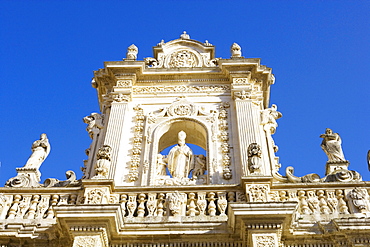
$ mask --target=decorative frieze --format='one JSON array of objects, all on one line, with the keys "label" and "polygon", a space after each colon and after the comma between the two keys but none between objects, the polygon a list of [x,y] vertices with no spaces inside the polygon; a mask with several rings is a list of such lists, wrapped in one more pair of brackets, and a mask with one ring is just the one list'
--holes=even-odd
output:
[{"label": "decorative frieze", "polygon": [[150,94],[171,93],[214,93],[219,94],[223,93],[230,92],[230,86],[228,85],[219,85],[197,86],[189,86],[180,85],[176,86],[134,86],[133,89],[133,93],[136,94]]}]

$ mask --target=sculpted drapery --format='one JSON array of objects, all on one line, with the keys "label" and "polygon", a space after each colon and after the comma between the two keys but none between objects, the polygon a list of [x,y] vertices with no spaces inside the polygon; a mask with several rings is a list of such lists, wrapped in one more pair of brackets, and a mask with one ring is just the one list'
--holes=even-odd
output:
[{"label": "sculpted drapery", "polygon": [[167,157],[168,165],[169,170],[173,178],[187,178],[191,169],[193,169],[192,165],[193,163],[193,154],[191,149],[185,144],[186,134],[183,130],[178,133],[178,145],[172,148],[169,153]]},{"label": "sculpted drapery", "polygon": [[32,145],[31,150],[32,148],[32,153],[24,167],[27,168],[34,168],[39,169],[41,165],[46,158],[50,152],[50,145],[47,137],[46,134],[41,134],[40,140],[36,140]]},{"label": "sculpted drapery", "polygon": [[327,128],[325,132],[326,133],[319,136],[324,139],[323,140],[321,144],[322,148],[328,157],[328,161],[346,161],[344,157],[344,156],[341,145],[341,139],[338,133],[333,133],[332,129]]}]

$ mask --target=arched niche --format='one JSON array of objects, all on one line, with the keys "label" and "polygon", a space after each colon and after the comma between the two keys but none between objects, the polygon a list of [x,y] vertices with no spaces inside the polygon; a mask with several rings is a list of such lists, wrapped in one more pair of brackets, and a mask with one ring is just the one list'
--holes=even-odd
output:
[{"label": "arched niche", "polygon": [[170,122],[163,126],[161,130],[158,134],[159,134],[160,138],[158,142],[158,153],[164,149],[170,146],[178,143],[178,134],[182,129],[187,135],[186,139],[186,143],[194,144],[199,146],[205,150],[207,150],[207,132],[205,128],[199,122],[193,121],[189,121],[189,119],[176,119]]},{"label": "arched niche", "polygon": [[164,149],[170,146],[178,143],[178,133],[183,130],[186,134],[186,143],[194,144],[202,148],[206,151],[206,156],[207,170],[209,170],[209,157],[211,157],[213,152],[209,148],[209,144],[211,140],[211,135],[210,126],[206,123],[198,119],[193,118],[189,117],[179,117],[165,120],[159,124],[154,128],[152,137],[151,154],[150,184],[153,184],[156,176],[156,169],[157,155]]}]

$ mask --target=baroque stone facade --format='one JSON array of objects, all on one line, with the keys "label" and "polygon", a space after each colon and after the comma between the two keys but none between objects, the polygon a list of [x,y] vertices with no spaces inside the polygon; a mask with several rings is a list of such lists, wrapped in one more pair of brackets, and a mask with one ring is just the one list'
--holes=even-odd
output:
[{"label": "baroque stone facade", "polygon": [[207,41],[203,43],[192,39],[185,31],[178,39],[167,42],[162,41],[153,48],[154,55],[138,62],[139,48],[131,44],[123,61],[106,62],[105,67],[94,72],[93,87],[97,89],[101,113],[93,113],[83,119],[92,142],[85,152],[87,157],[82,168],[84,175],[79,180],[73,171],[66,171],[67,180],[48,179],[41,185],[39,168],[50,152],[50,145],[45,134],[32,145],[32,154],[25,166],[17,169],[18,176],[10,179],[0,191],[0,246],[129,246],[133,247],[186,246],[213,247],[223,246],[236,247],[248,246],[259,247],[293,247],[370,246],[370,217],[369,186],[356,171],[348,170],[349,162],[344,158],[339,135],[328,128],[320,137],[324,139],[321,146],[328,157],[324,179],[313,173],[300,177],[295,176],[293,167],[287,167],[285,174],[281,176],[279,160],[275,154],[278,148],[272,137],[277,130],[277,122],[282,116],[275,105],[269,103],[270,87],[275,80],[271,69],[260,64],[260,60],[242,57],[242,48],[236,43],[231,45],[229,59],[215,58],[215,47]]}]

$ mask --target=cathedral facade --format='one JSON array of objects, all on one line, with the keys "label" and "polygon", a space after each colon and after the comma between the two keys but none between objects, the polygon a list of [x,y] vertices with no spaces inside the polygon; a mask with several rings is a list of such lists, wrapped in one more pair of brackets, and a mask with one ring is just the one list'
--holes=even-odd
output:
[{"label": "cathedral facade", "polygon": [[134,45],[128,46],[126,58],[121,61],[105,62],[104,68],[95,71],[92,85],[97,91],[101,113],[94,112],[84,118],[92,144],[86,150],[87,157],[82,168],[84,177],[78,179],[73,171],[66,171],[67,180],[47,179],[41,184],[39,168],[50,152],[50,146],[46,133],[32,144],[32,154],[25,165],[17,169],[17,176],[9,179],[0,191],[0,246],[42,246],[153,247],[305,247],[370,246],[370,225],[369,184],[362,181],[360,173],[348,169],[349,163],[343,155],[340,136],[329,128],[322,135],[322,148],[328,157],[325,178],[313,173],[297,178],[292,167],[288,167],[283,176],[276,153],[278,148],[273,139],[278,120],[282,115],[274,104],[269,103],[270,88],[275,80],[272,69],[260,64],[260,59],[243,57],[240,46],[235,43],[230,47],[231,58],[225,59],[215,57],[215,47],[207,41],[203,43],[192,39],[185,31],[179,38],[168,42],[162,41],[153,47],[153,56],[137,61],[138,48]]}]

